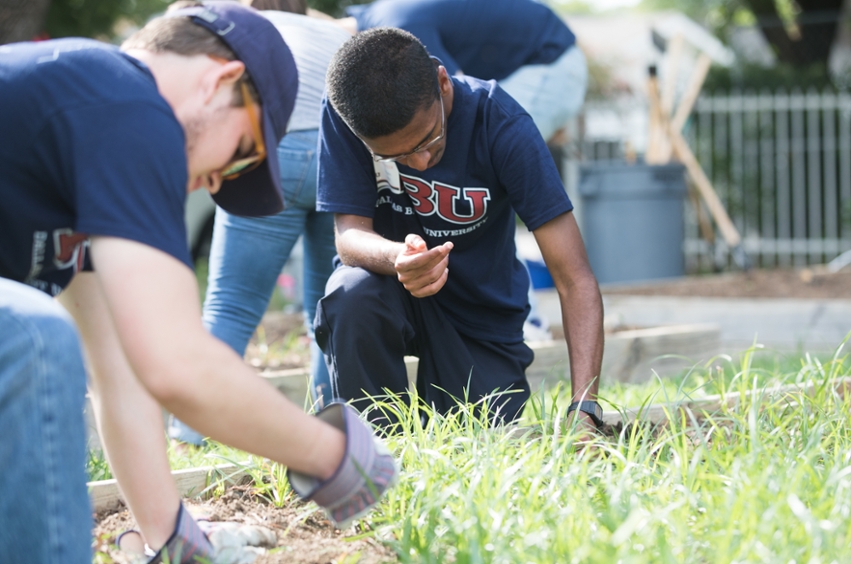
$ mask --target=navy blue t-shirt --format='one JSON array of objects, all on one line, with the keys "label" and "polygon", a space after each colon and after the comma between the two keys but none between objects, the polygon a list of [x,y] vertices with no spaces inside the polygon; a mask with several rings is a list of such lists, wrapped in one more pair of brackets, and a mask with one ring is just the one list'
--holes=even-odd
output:
[{"label": "navy blue t-shirt", "polygon": [[320,131],[319,175],[317,210],[372,218],[375,232],[388,239],[402,243],[409,232],[420,235],[430,248],[448,241],[455,243],[449,255],[448,283],[434,296],[458,331],[473,338],[498,342],[522,341],[522,326],[528,311],[528,274],[515,255],[515,211],[531,231],[573,208],[566,194],[549,151],[529,115],[493,81],[486,82],[470,77],[453,77],[454,101],[446,123],[446,148],[440,163],[422,172],[399,164],[375,163],[363,143],[348,129],[326,98]]},{"label": "navy blue t-shirt", "polygon": [[0,276],[25,283],[53,295],[60,293],[77,271],[90,268],[86,254],[89,235],[115,236],[137,241],[166,252],[189,266],[191,262],[185,231],[184,210],[188,177],[184,132],[167,102],[160,96],[154,78],[145,65],[111,46],[91,40],[68,39],[34,43],[21,43],[0,47],[0,212]]},{"label": "navy blue t-shirt", "polygon": [[439,58],[451,76],[460,69],[465,74],[488,80],[502,80],[524,65],[551,63],[575,43],[575,36],[558,16],[546,6],[533,0],[379,0],[370,5],[348,7],[347,12],[357,20],[358,31],[383,26],[400,28],[413,34],[423,43],[431,55]]}]

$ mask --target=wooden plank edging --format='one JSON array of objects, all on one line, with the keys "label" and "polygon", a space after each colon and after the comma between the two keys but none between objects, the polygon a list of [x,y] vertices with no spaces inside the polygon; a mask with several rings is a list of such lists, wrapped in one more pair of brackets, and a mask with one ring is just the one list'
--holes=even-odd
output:
[{"label": "wooden plank edging", "polygon": [[[190,498],[199,495],[212,484],[216,484],[224,479],[225,484],[237,484],[247,477],[247,473],[231,463],[213,466],[176,470],[171,473],[176,483],[179,494],[184,498]],[[116,479],[88,482],[89,492],[93,510],[97,512],[118,509],[124,504]]]},{"label": "wooden plank edging", "polygon": [[[603,363],[603,378],[630,383],[641,383],[650,380],[656,373],[663,377],[680,372],[688,366],[687,358],[704,361],[720,352],[720,330],[717,325],[704,323],[658,326],[620,331],[606,335]],[[544,384],[554,384],[560,380],[568,380],[569,367],[567,347],[564,340],[527,343],[535,354],[535,359],[525,373],[533,390]],[[309,366],[295,369],[269,370],[257,373],[299,405],[303,404],[307,396],[310,373]],[[417,357],[404,357],[410,386],[414,387],[418,362]]]},{"label": "wooden plank edging", "polygon": [[[626,417],[619,411],[604,411],[603,419],[605,424],[612,425],[631,423],[637,420],[653,423],[663,423],[668,421],[668,413],[673,414],[679,412],[697,414],[704,413],[711,414],[719,412],[724,408],[729,409],[734,407],[741,403],[743,395],[739,392],[732,392],[727,394],[708,396],[704,398],[668,404],[656,404],[648,406],[642,410],[626,408],[625,413]],[[794,384],[751,390],[744,393],[744,398],[748,398],[754,394],[769,397],[774,397],[786,395],[812,395],[817,387],[823,386],[825,382],[812,382],[805,384]],[[851,377],[846,377],[833,381],[834,391],[843,398],[851,388]]]}]

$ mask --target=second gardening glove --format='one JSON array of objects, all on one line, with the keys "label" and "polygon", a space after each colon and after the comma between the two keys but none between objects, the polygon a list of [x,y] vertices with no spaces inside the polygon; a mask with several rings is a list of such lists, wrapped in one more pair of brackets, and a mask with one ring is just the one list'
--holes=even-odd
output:
[{"label": "second gardening glove", "polygon": [[342,431],[346,436],[346,449],[343,460],[331,478],[322,482],[317,478],[289,470],[288,477],[293,490],[303,499],[313,501],[323,508],[331,521],[340,529],[348,527],[351,522],[367,513],[380,499],[383,494],[395,483],[398,471],[393,457],[364,421],[360,419],[356,410],[350,406],[342,403],[332,403],[316,414],[318,418]]}]

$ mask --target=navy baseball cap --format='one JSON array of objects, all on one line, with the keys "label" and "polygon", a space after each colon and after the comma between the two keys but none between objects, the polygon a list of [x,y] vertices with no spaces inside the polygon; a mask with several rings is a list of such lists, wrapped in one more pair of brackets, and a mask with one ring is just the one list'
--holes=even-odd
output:
[{"label": "navy baseball cap", "polygon": [[298,85],[297,69],[292,55],[278,30],[256,10],[230,1],[209,1],[200,6],[183,8],[168,13],[165,17],[190,17],[192,21],[216,34],[236,55],[243,63],[259,95],[262,115],[262,127],[267,156],[258,167],[231,180],[224,181],[218,193],[213,196],[214,201],[229,213],[242,216],[257,216],[272,215],[283,210],[284,205],[277,154],[277,145],[284,136],[295,102]]}]

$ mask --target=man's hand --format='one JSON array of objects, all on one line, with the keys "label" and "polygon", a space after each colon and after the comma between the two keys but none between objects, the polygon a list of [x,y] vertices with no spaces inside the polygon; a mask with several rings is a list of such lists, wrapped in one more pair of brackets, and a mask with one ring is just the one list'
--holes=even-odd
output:
[{"label": "man's hand", "polygon": [[157,551],[151,550],[145,543],[140,533],[135,530],[126,531],[117,538],[116,543],[121,553],[122,559],[134,564],[198,564],[202,563],[217,564],[250,564],[268,548],[274,548],[277,543],[277,537],[273,530],[261,526],[232,522],[213,522],[203,519],[195,520],[181,503],[175,529],[165,546]]},{"label": "man's hand", "polygon": [[577,447],[582,448],[592,442],[601,435],[599,431],[589,414],[576,410],[567,415],[566,425],[568,429],[572,429],[575,423],[575,432],[577,436],[576,443]]},{"label": "man's hand", "polygon": [[395,484],[399,472],[393,457],[381,440],[376,437],[370,425],[359,418],[358,412],[349,405],[336,401],[317,413],[316,417],[342,431],[346,436],[345,456],[331,478],[323,480],[288,469],[287,474],[291,487],[303,500],[315,502],[324,509],[329,519],[340,529],[345,529],[355,520],[367,514],[379,501],[386,491]]},{"label": "man's hand", "polygon": [[396,270],[398,279],[409,292],[415,297],[421,298],[436,294],[443,286],[448,278],[448,256],[453,247],[453,242],[448,242],[429,250],[422,238],[410,233],[406,238],[404,250],[397,257],[394,265]]}]

